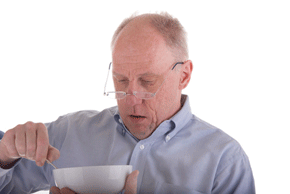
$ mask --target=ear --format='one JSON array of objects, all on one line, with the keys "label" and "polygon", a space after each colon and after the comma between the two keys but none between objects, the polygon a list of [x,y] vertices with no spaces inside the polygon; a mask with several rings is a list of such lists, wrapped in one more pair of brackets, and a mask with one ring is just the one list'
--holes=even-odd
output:
[{"label": "ear", "polygon": [[191,78],[191,74],[193,69],[193,65],[191,60],[187,60],[182,66],[182,68],[180,70],[181,75],[180,78],[179,89],[181,90],[185,88],[188,84]]}]

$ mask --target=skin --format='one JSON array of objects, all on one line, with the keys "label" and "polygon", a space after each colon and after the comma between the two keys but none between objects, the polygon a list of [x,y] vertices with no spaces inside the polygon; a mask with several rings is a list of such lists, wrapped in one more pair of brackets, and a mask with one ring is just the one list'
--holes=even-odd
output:
[{"label": "skin", "polygon": [[0,143],[0,160],[1,164],[5,164],[7,165],[12,162],[19,158],[26,158],[35,161],[38,166],[43,166],[46,158],[50,161],[53,161],[59,158],[60,154],[58,150],[49,144],[48,132],[44,124],[40,123],[27,122],[26,124],[18,125],[12,129],[8,130],[4,135]]},{"label": "skin", "polygon": [[[146,100],[137,98],[133,95],[129,95],[125,98],[117,101],[121,118],[128,129],[135,137],[141,140],[149,137],[160,124],[174,115],[181,107],[181,91],[188,85],[191,75],[192,69],[192,65],[191,61],[187,61],[180,67],[178,71],[171,71],[172,66],[177,62],[171,51],[167,46],[162,36],[153,28],[150,25],[145,17],[129,23],[121,32],[115,44],[112,55],[113,61],[113,72],[114,82],[116,90],[120,90],[131,94],[135,91],[150,91],[154,94],[163,81],[164,82],[157,94],[153,99]],[[148,87],[144,81],[154,81]],[[143,118],[132,117],[132,115],[137,116],[142,116]],[[168,77],[165,76],[169,73]]]},{"label": "skin", "polygon": [[[143,91],[155,93],[158,88],[162,84],[161,88],[153,99],[147,100],[139,99],[132,95],[127,96],[126,98],[118,101],[118,105],[121,117],[125,125],[134,136],[139,139],[144,139],[150,136],[159,125],[163,121],[173,116],[181,107],[180,101],[181,99],[181,91],[186,87],[190,80],[192,69],[192,63],[188,60],[175,71],[170,70],[175,63],[180,61],[173,57],[171,50],[166,46],[165,42],[159,33],[150,26],[146,17],[141,17],[130,22],[122,31],[118,37],[112,53],[113,61],[113,69],[115,88],[120,87],[130,94],[134,91]],[[14,164],[13,162],[20,158],[25,158],[35,161],[38,166],[43,166],[46,158],[52,162],[58,159],[60,155],[60,151],[49,144],[49,139],[47,130],[44,124],[39,123],[28,122],[17,126],[7,131],[0,142],[0,166],[6,168],[11,168]],[[137,181],[138,171],[133,171],[127,178],[125,186],[126,193],[137,193]],[[53,193],[72,193],[74,192],[66,188],[61,190],[55,187],[51,187]],[[127,80],[121,84],[120,86],[120,80]],[[151,81],[149,85],[143,81]],[[139,118],[134,118],[131,116],[142,116]]]}]

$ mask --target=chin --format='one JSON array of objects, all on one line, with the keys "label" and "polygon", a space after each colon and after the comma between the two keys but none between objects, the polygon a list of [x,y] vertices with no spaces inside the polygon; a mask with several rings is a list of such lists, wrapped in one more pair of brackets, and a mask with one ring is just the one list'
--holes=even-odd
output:
[{"label": "chin", "polygon": [[128,129],[131,133],[133,135],[137,138],[140,139],[144,139],[148,137],[152,134],[153,131],[149,128],[151,127],[146,126],[148,127],[140,126],[132,126],[129,128]]}]

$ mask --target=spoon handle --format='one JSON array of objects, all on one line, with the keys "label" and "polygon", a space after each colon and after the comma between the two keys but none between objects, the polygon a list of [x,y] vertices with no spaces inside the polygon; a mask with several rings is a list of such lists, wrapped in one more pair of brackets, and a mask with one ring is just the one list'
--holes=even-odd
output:
[{"label": "spoon handle", "polygon": [[53,166],[55,169],[58,169],[56,166],[47,159],[46,158],[46,162]]}]

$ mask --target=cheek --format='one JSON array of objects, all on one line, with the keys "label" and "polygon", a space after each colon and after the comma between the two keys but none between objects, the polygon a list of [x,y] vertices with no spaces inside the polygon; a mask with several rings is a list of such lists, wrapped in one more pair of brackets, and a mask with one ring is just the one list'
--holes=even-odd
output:
[{"label": "cheek", "polygon": [[162,121],[163,119],[164,121],[164,113],[165,115],[164,106],[164,101],[159,99],[154,99],[154,102],[149,103],[147,107],[148,107],[149,113],[150,114],[152,119],[151,122],[155,124],[155,125],[159,125]]},{"label": "cheek", "polygon": [[180,97],[180,91],[176,89],[177,85],[173,85],[169,87],[167,89],[162,90],[155,100],[156,100],[157,103],[156,104],[155,109],[157,113],[157,118],[166,119],[168,119],[169,116],[171,116],[173,110],[172,110],[176,105],[178,102],[178,97]]},{"label": "cheek", "polygon": [[160,103],[150,103],[148,106],[149,113],[151,117],[150,121],[149,122],[149,129],[151,130],[155,130],[157,127],[161,122],[160,123],[161,118],[159,116],[160,112],[158,111],[159,107],[158,108],[159,104]]},{"label": "cheek", "polygon": [[117,100],[117,103],[119,111],[121,115],[126,113],[131,111],[130,110],[129,107],[130,109],[130,107],[126,105],[126,104],[125,100]]}]

